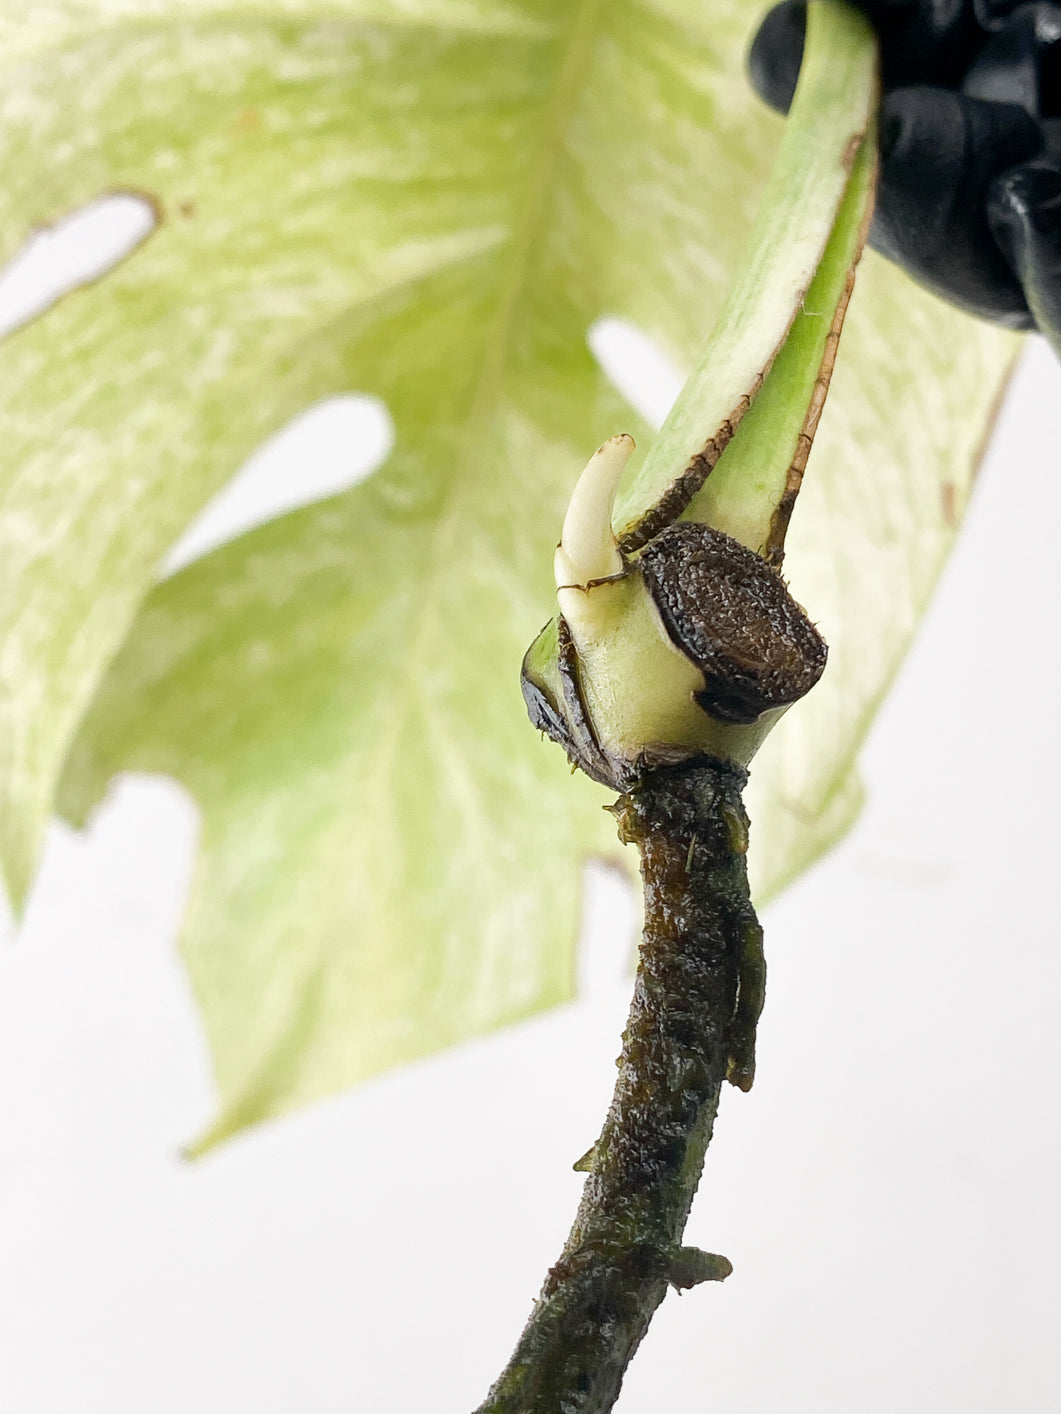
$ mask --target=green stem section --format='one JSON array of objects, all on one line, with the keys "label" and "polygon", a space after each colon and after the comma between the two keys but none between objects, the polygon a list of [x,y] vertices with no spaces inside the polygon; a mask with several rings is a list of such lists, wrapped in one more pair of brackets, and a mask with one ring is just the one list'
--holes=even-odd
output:
[{"label": "green stem section", "polygon": [[507,1367],[476,1414],[604,1414],[616,1401],[624,1372],[668,1286],[685,1287],[729,1275],[727,1259],[680,1245],[712,1131],[721,1086],[727,1075],[744,1089],[751,1083],[755,1023],[763,999],[761,932],[749,899],[745,861],[748,833],[741,795],[746,773],[728,764],[702,757],[681,766],[645,772],[633,789],[615,804],[621,838],[640,847],[645,895],[645,921],[640,961],[613,1100],[601,1135],[586,1162],[590,1172],[574,1225],[559,1261],[552,1267],[523,1335]]},{"label": "green stem section", "polygon": [[[682,513],[712,470],[762,386],[803,305],[828,244],[833,241],[841,268],[840,284],[818,289],[802,339],[826,338],[843,285],[843,273],[857,255],[859,231],[872,197],[875,143],[872,136],[858,166],[854,162],[870,130],[878,104],[877,45],[874,30],[864,16],[839,0],[813,0],[809,7],[803,64],[778,154],[745,251],[704,352],[643,461],[624,476],[615,504],[614,523],[628,553],[645,543]],[[773,431],[781,451],[780,485],[759,474],[744,486],[733,525],[717,518],[708,522],[757,550],[764,542],[778,498],[784,493],[787,464],[803,428],[809,394],[797,369],[775,379]],[[821,361],[821,350],[803,359],[813,381]],[[757,520],[767,529],[744,528]]]}]

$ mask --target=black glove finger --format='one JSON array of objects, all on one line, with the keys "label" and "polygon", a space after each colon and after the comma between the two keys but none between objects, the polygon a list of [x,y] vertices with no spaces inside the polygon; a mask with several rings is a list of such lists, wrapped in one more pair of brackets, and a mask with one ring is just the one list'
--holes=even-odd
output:
[{"label": "black glove finger", "polygon": [[927,84],[945,87],[957,87],[983,41],[983,33],[978,25],[971,0],[919,0],[911,5],[882,5],[879,0],[855,0],[856,5],[865,12],[874,24],[881,42],[882,83],[886,89]]},{"label": "black glove finger", "polygon": [[1033,117],[1061,115],[1061,5],[1039,1],[1020,5],[1006,18],[998,21],[966,74],[961,86],[966,94],[988,100],[1020,103]]},{"label": "black glove finger", "polygon": [[1038,326],[1061,352],[1061,155],[1046,155],[999,175],[990,185],[987,202],[988,219],[995,238],[1023,285],[1031,311]]},{"label": "black glove finger", "polygon": [[[881,42],[885,98],[881,112],[881,172],[870,244],[931,289],[973,313],[1020,329],[1034,324],[1021,283],[1023,267],[995,237],[987,212],[988,189],[997,176],[1049,150],[1061,127],[1061,21],[1061,0],[854,0],[876,26]],[[787,0],[766,15],[748,57],[753,86],[778,111],[787,111],[796,86],[805,38],[806,4]],[[1014,187],[1012,211],[1000,192],[994,221],[1010,242],[1014,249],[1037,251],[1044,237],[1021,234],[1039,208],[1027,204]],[[1040,253],[1035,307],[1047,308],[1048,253]]]},{"label": "black glove finger", "polygon": [[978,24],[986,31],[997,30],[1005,24],[1013,11],[1026,0],[973,0],[974,11]]},{"label": "black glove finger", "polygon": [[1048,11],[1052,6],[1056,7],[1057,0],[973,0],[973,11],[977,22],[982,30],[989,33],[1005,29],[1018,12],[1033,10]]},{"label": "black glove finger", "polygon": [[943,89],[922,87],[898,90],[888,95],[881,109],[881,166],[877,206],[869,243],[931,289],[976,314],[1016,328],[1029,328],[1033,324],[1019,281],[991,234],[985,206],[988,187],[995,175],[1038,153],[1042,142],[1039,126],[1018,106],[985,102]]},{"label": "black glove finger", "polygon": [[[882,81],[885,89],[926,83],[957,87],[984,37],[977,25],[970,0],[853,0],[875,26],[881,43]],[[753,41],[748,57],[749,76],[758,95],[778,112],[787,113],[792,100],[802,58],[806,24],[806,4],[801,0],[784,0],[766,15]]]},{"label": "black glove finger", "polygon": [[748,54],[747,65],[752,86],[760,97],[776,111],[787,115],[795,91],[804,49],[807,11],[805,0],[785,0],[768,12],[754,38]]}]

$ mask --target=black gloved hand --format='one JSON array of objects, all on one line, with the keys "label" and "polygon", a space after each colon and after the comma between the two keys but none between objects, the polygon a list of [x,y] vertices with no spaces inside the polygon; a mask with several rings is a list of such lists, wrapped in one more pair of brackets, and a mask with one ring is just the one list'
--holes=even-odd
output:
[{"label": "black gloved hand", "polygon": [[[881,172],[870,244],[907,270],[916,280],[971,312],[1015,328],[1040,327],[1061,349],[1061,2],[1037,0],[852,0],[874,23],[880,39],[883,87],[880,136]],[[785,113],[793,95],[804,43],[806,4],[787,0],[768,13],[748,55],[752,82],[763,99]]]}]

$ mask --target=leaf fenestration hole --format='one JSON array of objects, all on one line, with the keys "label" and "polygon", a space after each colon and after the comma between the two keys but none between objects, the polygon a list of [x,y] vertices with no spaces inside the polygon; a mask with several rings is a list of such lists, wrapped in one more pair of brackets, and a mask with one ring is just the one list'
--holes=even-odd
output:
[{"label": "leaf fenestration hole", "polygon": [[63,296],[106,275],[145,241],[159,223],[156,211],[146,198],[133,192],[118,192],[98,198],[32,235],[0,272],[0,339],[42,315]]},{"label": "leaf fenestration hole", "polygon": [[385,403],[369,394],[343,394],[326,398],[303,411],[267,440],[213,498],[165,556],[159,576],[165,578],[218,547],[283,514],[347,490],[364,480],[386,460],[394,443],[394,427]]},{"label": "leaf fenestration hole", "polygon": [[628,989],[634,961],[639,928],[638,899],[630,879],[618,865],[599,858],[587,860],[582,873],[582,902],[581,925],[577,956],[577,993],[580,999],[593,999],[612,992],[616,987]]},{"label": "leaf fenestration hole", "polygon": [[686,380],[671,358],[640,328],[628,320],[614,316],[605,316],[592,323],[587,334],[587,343],[598,364],[611,383],[641,416],[658,431]]}]

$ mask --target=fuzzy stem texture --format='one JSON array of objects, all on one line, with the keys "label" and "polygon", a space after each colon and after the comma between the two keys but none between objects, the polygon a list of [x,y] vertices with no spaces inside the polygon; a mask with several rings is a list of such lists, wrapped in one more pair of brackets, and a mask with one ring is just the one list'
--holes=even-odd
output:
[{"label": "fuzzy stem texture", "polygon": [[731,1269],[727,1259],[680,1245],[710,1138],[722,1083],[728,1077],[745,1089],[751,1082],[755,1022],[762,1000],[761,932],[748,895],[745,859],[749,828],[741,797],[746,773],[729,764],[703,757],[678,767],[645,771],[634,788],[614,805],[621,837],[640,849],[645,896],[645,922],[638,971],[613,1100],[600,1138],[584,1162],[589,1173],[580,1207],[562,1256],[551,1269],[516,1350],[477,1414],[601,1414],[614,1406],[625,1370],[669,1285],[681,1288],[726,1277]]}]

